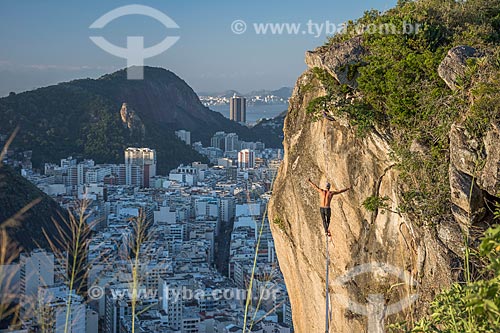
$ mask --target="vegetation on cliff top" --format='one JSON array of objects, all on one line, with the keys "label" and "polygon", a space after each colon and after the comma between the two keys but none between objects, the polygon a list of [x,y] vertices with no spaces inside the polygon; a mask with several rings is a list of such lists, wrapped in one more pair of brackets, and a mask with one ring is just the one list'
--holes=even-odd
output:
[{"label": "vegetation on cliff top", "polygon": [[[500,91],[500,0],[471,0],[467,1],[439,0],[422,0],[418,1],[399,1],[398,6],[383,14],[371,10],[358,20],[349,22],[345,33],[332,36],[324,47],[347,40],[362,26],[374,25],[378,27],[390,24],[400,32],[409,24],[419,24],[417,33],[387,33],[382,29],[363,33],[362,43],[368,54],[360,65],[349,70],[356,71],[358,87],[354,89],[339,84],[327,71],[317,68],[312,71],[328,93],[311,102],[307,110],[316,120],[325,111],[337,115],[346,116],[361,135],[374,126],[393,136],[391,142],[401,173],[403,203],[399,210],[412,216],[421,224],[434,224],[450,215],[450,193],[448,177],[449,145],[448,133],[452,124],[457,121],[462,121],[471,135],[480,138],[486,131],[492,120],[499,119]],[[457,91],[450,90],[438,74],[438,67],[450,48],[459,45],[470,45],[483,51],[486,56],[482,59],[468,61],[468,70]],[[410,148],[416,143],[424,153],[416,152]]]},{"label": "vegetation on cliff top", "polygon": [[[453,122],[462,125],[470,136],[482,145],[482,138],[492,124],[500,121],[500,0],[424,0],[418,1],[400,0],[395,8],[385,13],[370,11],[357,21],[350,21],[346,33],[333,36],[323,48],[343,42],[353,37],[360,26],[392,24],[401,32],[405,24],[420,24],[419,30],[412,34],[390,34],[370,31],[363,33],[362,44],[368,52],[359,65],[349,69],[349,75],[357,75],[356,90],[338,83],[326,70],[314,68],[312,72],[327,94],[311,101],[307,109],[313,120],[319,119],[324,112],[334,116],[346,116],[361,136],[374,128],[390,135],[395,159],[401,172],[401,193],[403,201],[397,211],[411,217],[414,222],[421,225],[434,226],[444,219],[452,219],[451,212],[449,173],[449,133]],[[468,264],[469,258],[465,258],[465,282],[453,284],[450,289],[438,294],[430,307],[430,315],[415,324],[392,325],[393,331],[434,332],[498,332],[500,328],[500,226],[487,230],[477,253],[473,250],[474,260],[485,266],[472,277]],[[450,90],[438,73],[438,68],[450,49],[460,45],[468,45],[481,51],[484,57],[468,59],[465,75],[458,80],[456,90]],[[362,204],[369,210],[387,209],[386,198],[370,197]],[[466,255],[470,252],[465,236]],[[496,219],[500,218],[497,206]]]}]

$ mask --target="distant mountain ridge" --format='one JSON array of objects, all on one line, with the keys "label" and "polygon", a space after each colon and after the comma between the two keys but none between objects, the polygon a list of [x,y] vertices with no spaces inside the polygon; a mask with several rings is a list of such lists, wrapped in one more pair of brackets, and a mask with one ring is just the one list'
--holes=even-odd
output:
[{"label": "distant mountain ridge", "polygon": [[200,96],[207,96],[220,97],[229,98],[235,96],[233,95],[242,96],[246,96],[235,90],[227,90],[223,92],[201,92],[197,93],[199,97]]},{"label": "distant mountain ridge", "polygon": [[[263,128],[251,129],[232,121],[202,105],[198,97],[188,85],[174,73],[162,68],[144,67],[144,80],[127,80],[126,69],[94,79],[76,80],[5,97],[0,99],[0,134],[9,134],[19,125],[21,129],[12,147],[33,151],[33,163],[40,168],[42,162],[56,162],[60,159],[70,155],[87,158],[92,158],[99,163],[109,162],[116,163],[123,161],[123,150],[128,146],[146,146],[157,150],[159,171],[164,173],[182,163],[206,159],[174,136],[174,130],[185,129],[191,131],[192,141],[202,141],[205,145],[209,144],[211,136],[217,131],[236,132],[241,139],[249,141],[264,141],[267,146],[277,147],[281,146],[281,140]],[[131,131],[129,124],[123,121],[121,112],[123,103],[127,103],[127,109],[133,110],[134,119],[140,120],[140,131]]]},{"label": "distant mountain ridge", "polygon": [[293,88],[289,87],[282,87],[282,88],[275,90],[263,90],[253,91],[246,95],[249,96],[268,95],[272,95],[280,97],[287,100],[291,97],[292,92]]}]

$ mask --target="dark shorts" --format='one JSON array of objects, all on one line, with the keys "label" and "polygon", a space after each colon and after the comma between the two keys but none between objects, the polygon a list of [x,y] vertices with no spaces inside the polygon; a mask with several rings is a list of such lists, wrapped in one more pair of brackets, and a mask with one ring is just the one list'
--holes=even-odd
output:
[{"label": "dark shorts", "polygon": [[328,232],[328,228],[330,223],[331,212],[331,208],[328,208],[320,207],[320,211],[323,223],[324,229],[325,229],[325,233]]}]

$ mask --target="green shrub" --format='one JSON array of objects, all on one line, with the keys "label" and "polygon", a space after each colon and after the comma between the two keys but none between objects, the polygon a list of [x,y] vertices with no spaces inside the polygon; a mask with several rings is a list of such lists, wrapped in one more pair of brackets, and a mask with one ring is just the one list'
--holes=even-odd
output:
[{"label": "green shrub", "polygon": [[[363,135],[369,131],[380,118],[374,109],[369,104],[359,100],[348,101],[346,97],[354,91],[345,84],[341,85],[335,79],[328,71],[316,67],[312,69],[315,77],[319,80],[326,91],[326,95],[318,97],[312,100],[306,108],[306,112],[312,116],[314,121],[321,118],[323,113],[332,114],[338,116],[346,116],[352,126],[356,128],[359,135]],[[358,66],[352,65],[349,70],[357,72]]]},{"label": "green shrub", "polygon": [[389,200],[389,197],[385,196],[387,197],[370,196],[362,204],[365,209],[369,211],[374,212],[380,209],[387,209],[388,207],[387,201]]},{"label": "green shrub", "polygon": [[279,217],[275,217],[273,220],[273,222],[280,230],[284,232],[286,231],[284,221]]}]

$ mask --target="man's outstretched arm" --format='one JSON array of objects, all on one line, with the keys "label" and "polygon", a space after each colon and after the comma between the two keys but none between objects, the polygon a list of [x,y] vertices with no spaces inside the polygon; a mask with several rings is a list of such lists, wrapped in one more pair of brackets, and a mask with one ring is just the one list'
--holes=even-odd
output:
[{"label": "man's outstretched arm", "polygon": [[330,191],[334,194],[332,195],[337,195],[345,192],[351,189],[353,187],[349,187],[338,191]]},{"label": "man's outstretched arm", "polygon": [[319,192],[320,192],[323,190],[320,188],[310,180],[310,177],[308,180],[309,184],[311,184],[311,186],[312,186]]}]

